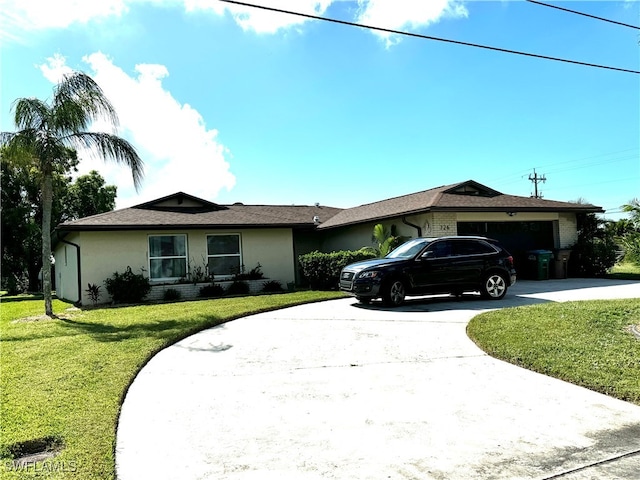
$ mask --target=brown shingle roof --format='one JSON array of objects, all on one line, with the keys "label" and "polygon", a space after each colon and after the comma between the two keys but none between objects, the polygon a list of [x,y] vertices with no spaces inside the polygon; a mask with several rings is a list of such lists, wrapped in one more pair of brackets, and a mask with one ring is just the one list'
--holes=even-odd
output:
[{"label": "brown shingle roof", "polygon": [[314,223],[314,217],[319,217],[320,223],[334,215],[342,209],[323,206],[289,206],[267,205],[249,205],[236,204],[232,205],[217,205],[215,210],[201,211],[180,211],[176,208],[170,209],[132,207],[87,217],[59,225],[58,229],[63,231],[82,230],[166,229],[171,228],[235,228],[258,227],[312,227]]},{"label": "brown shingle roof", "polygon": [[511,211],[516,212],[536,211],[557,212],[602,212],[602,208],[588,204],[581,204],[507,195],[498,192],[476,182],[469,181],[451,185],[442,186],[419,192],[363,205],[341,211],[327,221],[322,223],[318,228],[325,229],[354,224],[432,211],[444,211],[449,210],[471,212]]},{"label": "brown shingle roof", "polygon": [[166,197],[132,207],[83,218],[59,225],[58,229],[63,231],[80,230],[101,230],[195,228],[302,227],[314,227],[314,216],[319,218],[319,230],[433,211],[489,212],[493,211],[512,212],[542,211],[549,212],[602,212],[602,208],[589,204],[581,204],[507,195],[498,192],[476,182],[470,181],[442,186],[419,192],[392,198],[347,209],[319,206],[243,205],[244,204],[218,205],[180,192]]}]

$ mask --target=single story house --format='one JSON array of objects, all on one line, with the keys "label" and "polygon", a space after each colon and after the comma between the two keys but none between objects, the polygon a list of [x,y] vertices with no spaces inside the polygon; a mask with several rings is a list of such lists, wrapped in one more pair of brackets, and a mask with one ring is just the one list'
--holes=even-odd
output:
[{"label": "single story house", "polygon": [[198,271],[212,274],[216,283],[228,280],[241,269],[250,270],[260,265],[266,278],[279,281],[283,285],[300,282],[297,256],[315,250],[326,252],[355,249],[370,245],[374,224],[394,225],[399,235],[407,237],[461,235],[485,235],[501,241],[517,258],[529,250],[569,248],[577,241],[578,214],[604,212],[598,206],[507,195],[470,180],[462,183],[444,186],[346,209],[320,206],[245,205],[241,203],[219,205],[181,192],[135,206],[63,223],[57,226],[54,234],[55,278],[57,296],[86,305],[90,300],[85,290],[89,283],[100,285],[115,272],[123,272],[129,267],[135,272],[143,272],[154,286],[167,286],[193,279]]}]

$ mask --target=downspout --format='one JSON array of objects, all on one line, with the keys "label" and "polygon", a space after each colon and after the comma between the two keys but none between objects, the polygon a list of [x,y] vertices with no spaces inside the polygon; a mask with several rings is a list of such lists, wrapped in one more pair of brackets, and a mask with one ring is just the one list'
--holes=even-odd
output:
[{"label": "downspout", "polygon": [[406,220],[406,217],[402,216],[402,221],[404,224],[414,228],[417,230],[418,237],[422,237],[422,228],[416,225],[411,223]]},{"label": "downspout", "polygon": [[56,236],[59,241],[65,244],[72,246],[76,248],[77,256],[77,280],[78,296],[78,300],[77,302],[80,306],[82,303],[82,292],[81,269],[81,261],[80,246],[72,242],[66,240],[60,236],[59,231],[56,230]]}]

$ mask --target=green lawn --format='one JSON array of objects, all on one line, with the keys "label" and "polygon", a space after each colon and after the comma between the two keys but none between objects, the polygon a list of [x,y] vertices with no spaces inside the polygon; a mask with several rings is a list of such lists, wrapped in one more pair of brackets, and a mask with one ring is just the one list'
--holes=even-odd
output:
[{"label": "green lawn", "polygon": [[[339,292],[298,292],[286,294],[231,298],[116,308],[69,310],[70,304],[54,300],[54,312],[62,318],[42,321],[17,320],[42,314],[44,308],[42,300],[25,298],[3,298],[1,303],[0,342],[0,479],[39,478],[99,480],[114,478],[114,451],[116,422],[125,391],[141,367],[159,350],[194,332],[249,314],[314,301],[343,297]],[[55,459],[36,464],[28,464],[18,472],[13,468],[9,451],[13,444],[41,438],[55,438],[65,446]]]},{"label": "green lawn", "polygon": [[638,280],[640,281],[640,265],[629,262],[623,262],[615,265],[607,276],[609,278],[617,279]]},{"label": "green lawn", "polygon": [[506,309],[484,313],[472,319],[467,328],[468,335],[488,354],[511,363],[594,390],[624,400],[640,404],[640,340],[629,331],[629,325],[640,325],[640,299],[553,303]]}]

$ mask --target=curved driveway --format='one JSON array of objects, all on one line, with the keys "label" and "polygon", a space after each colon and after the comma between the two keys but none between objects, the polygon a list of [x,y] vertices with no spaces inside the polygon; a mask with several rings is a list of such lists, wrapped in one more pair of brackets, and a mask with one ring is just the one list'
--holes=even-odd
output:
[{"label": "curved driveway", "polygon": [[503,302],[484,301],[471,294],[461,301],[446,297],[433,297],[412,301],[398,310],[360,304],[349,298],[295,307],[239,319],[194,335],[160,352],[142,369],[125,396],[118,427],[116,451],[117,476],[120,480],[160,479],[296,479],[592,479],[637,479],[640,471],[640,407],[487,357],[464,333],[471,317],[488,309],[551,301],[640,297],[640,282],[571,279],[541,282],[523,281],[512,288]]}]

